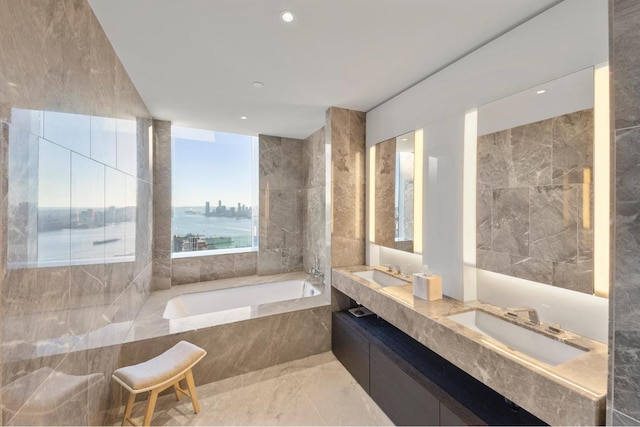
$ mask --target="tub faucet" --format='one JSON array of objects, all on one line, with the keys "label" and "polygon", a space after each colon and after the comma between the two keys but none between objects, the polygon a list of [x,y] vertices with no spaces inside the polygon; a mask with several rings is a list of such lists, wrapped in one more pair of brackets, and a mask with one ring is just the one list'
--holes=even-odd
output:
[{"label": "tub faucet", "polygon": [[536,309],[529,307],[515,307],[509,308],[507,310],[506,316],[510,317],[515,318],[519,317],[519,313],[527,313],[527,322],[534,324],[540,324],[540,322],[537,311]]},{"label": "tub faucet", "polygon": [[323,278],[324,277],[324,273],[320,270],[318,256],[316,256],[314,261],[314,265],[310,268],[309,274],[315,277],[319,277]]}]

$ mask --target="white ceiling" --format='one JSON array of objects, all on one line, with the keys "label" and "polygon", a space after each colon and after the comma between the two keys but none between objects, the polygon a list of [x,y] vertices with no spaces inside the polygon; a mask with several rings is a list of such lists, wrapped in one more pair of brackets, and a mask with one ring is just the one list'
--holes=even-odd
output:
[{"label": "white ceiling", "polygon": [[[153,116],[183,126],[253,135],[264,134],[303,138],[323,126],[326,109],[331,106],[367,111],[517,25],[560,1],[553,0],[89,0],[108,37]],[[297,18],[292,24],[285,24],[278,18],[281,10],[292,10]],[[264,82],[264,88],[258,90],[251,85],[255,81]]]}]

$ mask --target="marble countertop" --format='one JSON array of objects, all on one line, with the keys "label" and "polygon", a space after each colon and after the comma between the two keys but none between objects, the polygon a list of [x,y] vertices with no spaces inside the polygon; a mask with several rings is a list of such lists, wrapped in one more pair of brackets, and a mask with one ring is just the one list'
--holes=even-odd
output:
[{"label": "marble countertop", "polygon": [[[503,317],[505,309],[477,301],[463,302],[446,297],[441,300],[427,301],[414,297],[412,284],[383,287],[352,274],[357,271],[370,270],[369,265],[332,269],[332,286],[380,316],[441,356],[512,401],[551,425],[596,425],[604,423],[607,386],[607,345],[566,331],[551,337],[590,350],[576,358],[555,366],[548,365],[526,355],[508,348],[503,344],[465,327],[446,317],[474,309],[480,309]],[[527,328],[543,330],[541,326],[532,326]]]}]

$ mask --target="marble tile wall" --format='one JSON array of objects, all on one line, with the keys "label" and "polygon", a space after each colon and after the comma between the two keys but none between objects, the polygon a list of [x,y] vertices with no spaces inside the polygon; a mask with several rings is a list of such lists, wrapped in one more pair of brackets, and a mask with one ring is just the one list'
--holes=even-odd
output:
[{"label": "marble tile wall", "polygon": [[265,275],[299,271],[303,270],[303,223],[305,192],[305,172],[303,168],[303,140],[264,135],[259,135],[259,248],[257,260],[257,275]]},{"label": "marble tile wall", "polygon": [[327,240],[326,233],[326,218],[325,211],[326,203],[325,142],[325,132],[323,127],[308,137],[303,142],[303,165],[305,196],[303,219],[303,269],[308,272],[318,260],[316,267],[326,274],[329,269],[327,268],[326,251]]},{"label": "marble tile wall", "polygon": [[[0,0],[0,161],[2,165],[0,176],[0,348],[3,424],[103,424],[111,386],[110,376],[117,363],[118,349],[105,351],[103,339],[108,336],[109,342],[123,342],[129,326],[149,293],[151,284],[152,184],[150,134],[153,125],[148,111],[116,55],[86,0]],[[47,216],[43,206],[62,208],[62,221],[93,221],[99,225],[101,216],[107,224],[87,229],[96,235],[88,240],[78,239],[78,229],[63,231],[49,247],[40,235]],[[108,217],[112,205],[128,220],[110,226]],[[103,245],[89,243],[109,238],[119,239]],[[113,249],[119,258],[107,254]],[[88,212],[86,206],[98,207]]]},{"label": "marble tile wall", "polygon": [[197,256],[181,258],[175,258],[171,260],[171,267],[172,271],[171,282],[171,286],[236,277],[248,276],[257,274],[257,260],[258,256],[256,252],[244,252],[246,253],[227,254],[204,256]]},{"label": "marble tile wall", "polygon": [[377,245],[393,248],[397,247],[395,239],[396,231],[395,197],[396,159],[396,139],[392,138],[376,145],[375,158],[375,239]]},{"label": "marble tile wall", "polygon": [[154,217],[153,224],[153,290],[169,289],[172,284],[172,261],[171,257],[172,225],[172,215],[171,152],[171,122],[154,120],[153,154],[154,158],[153,166],[154,182],[153,213]]},{"label": "marble tile wall", "polygon": [[331,225],[331,267],[338,267],[354,265],[361,265],[365,263],[365,148],[365,113],[331,106],[326,112],[325,133],[326,144],[331,146],[331,208],[332,212]]},{"label": "marble tile wall", "polygon": [[610,335],[609,388],[607,406],[607,425],[640,425],[640,373],[639,364],[640,344],[640,247],[640,139],[640,30],[640,3],[633,0],[609,0],[610,41],[609,60],[612,82],[612,125],[614,141],[612,154],[616,172],[611,176],[614,189],[613,220],[613,277],[610,295]]},{"label": "marble tile wall", "polygon": [[591,172],[593,168],[593,110],[589,109],[482,136],[478,138],[477,189],[477,263],[478,268],[590,294],[593,294],[593,230],[590,220],[593,210]]}]

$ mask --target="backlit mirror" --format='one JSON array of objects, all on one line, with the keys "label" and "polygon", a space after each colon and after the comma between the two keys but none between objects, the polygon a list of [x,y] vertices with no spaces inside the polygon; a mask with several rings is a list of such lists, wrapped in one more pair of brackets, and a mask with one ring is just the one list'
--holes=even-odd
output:
[{"label": "backlit mirror", "polygon": [[418,139],[421,134],[417,131],[413,131],[388,140],[375,145],[370,152],[371,167],[373,172],[371,178],[373,192],[370,196],[373,201],[370,211],[374,213],[371,220],[375,225],[371,228],[372,240],[375,244],[408,252],[420,252],[419,236],[421,227],[413,220],[422,216],[415,213],[421,208],[421,191],[417,191],[420,183],[416,179],[416,168],[421,168],[421,153],[416,154],[416,146],[422,144]]},{"label": "backlit mirror", "polygon": [[[594,206],[608,206],[608,193],[603,197],[597,184],[609,184],[608,167],[601,166],[602,158],[595,149],[594,138],[601,109],[594,108],[594,67],[586,69],[478,108],[476,219],[476,264],[478,268],[589,294],[603,294],[594,285],[594,272],[599,260],[594,257],[594,235],[603,229],[608,234],[608,217],[603,225],[594,214]],[[609,144],[607,136],[599,145]]]}]

